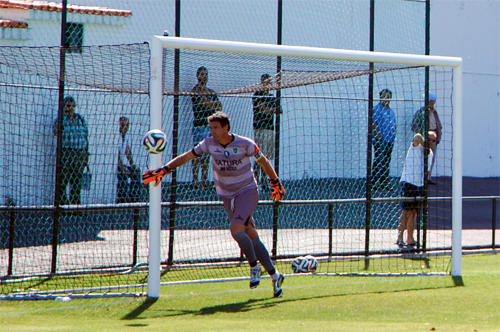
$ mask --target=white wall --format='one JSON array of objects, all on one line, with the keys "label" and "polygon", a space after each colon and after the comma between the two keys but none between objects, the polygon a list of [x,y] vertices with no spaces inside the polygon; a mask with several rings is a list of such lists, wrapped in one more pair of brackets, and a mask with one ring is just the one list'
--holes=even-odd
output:
[{"label": "white wall", "polygon": [[[463,121],[464,125],[463,148],[463,172],[464,176],[485,177],[500,176],[500,20],[500,1],[496,0],[467,1],[433,0],[431,10],[431,55],[441,55],[458,56],[463,58],[464,83],[463,108],[464,112]],[[439,99],[436,105],[439,111]]]},{"label": "white wall", "polygon": [[[464,60],[464,175],[481,177],[500,176],[500,24],[500,1],[496,0],[432,0],[431,5],[431,55],[461,56]],[[335,7],[327,0],[313,1],[285,0],[283,44],[341,48],[368,49],[368,1],[352,1],[336,2]],[[242,1],[238,0],[183,0],[181,8],[182,24],[181,35],[189,37],[223,39],[270,43],[276,43],[277,0]],[[85,45],[130,43],[147,41],[154,34],[161,34],[167,28],[173,36],[175,21],[175,2],[162,0],[140,2],[125,0],[108,0],[105,5],[110,8],[131,10],[133,15],[120,21],[123,25],[85,24]],[[422,19],[423,2],[376,0],[376,51],[423,53],[424,23]],[[60,36],[59,22],[41,21],[30,21],[32,40],[26,41],[0,40],[0,45],[58,45]],[[78,5],[101,5],[102,0],[77,0]],[[438,94],[437,108],[443,110],[450,103]],[[443,157],[445,146],[441,145],[437,155]],[[445,132],[451,132],[450,125],[445,125]],[[211,78],[215,81],[217,73],[213,70]],[[398,27],[405,26],[404,31]]]},{"label": "white wall", "polygon": [[[500,22],[500,0],[431,0],[431,54],[457,56],[464,58],[464,119],[464,175],[481,177],[500,176]],[[284,44],[342,48],[368,49],[368,7],[361,1],[343,2],[342,6],[353,15],[340,15],[332,10],[327,1],[302,1],[286,0],[284,4]],[[181,36],[275,43],[277,1],[261,0],[250,4],[244,1],[225,1],[224,11],[217,10],[217,1],[211,0],[203,1],[209,10],[199,7],[200,1],[182,1],[182,25]],[[414,19],[415,12],[420,16],[424,7],[421,3],[381,1],[377,0],[376,51],[423,53],[424,22]],[[174,12],[172,3],[158,0],[148,2],[162,13],[161,19],[143,4],[138,8],[133,8],[128,1],[112,0],[107,3],[109,7],[132,10],[131,25],[123,27],[125,35],[121,35],[120,42],[143,41],[147,33],[162,34],[164,28],[174,32]],[[399,20],[411,27],[404,31],[397,28]],[[203,15],[216,18],[217,23],[198,19]],[[400,43],[402,39],[415,46],[409,50]],[[443,106],[449,102],[441,97],[436,106]],[[346,26],[351,27],[347,33],[339,34]],[[95,0],[85,0],[90,5],[95,4]],[[259,16],[257,25],[255,15]],[[443,156],[444,150],[437,154]],[[149,23],[143,26],[145,19]],[[303,17],[296,17],[299,12]],[[445,128],[448,133],[452,128]],[[262,11],[263,6],[268,10]]]}]

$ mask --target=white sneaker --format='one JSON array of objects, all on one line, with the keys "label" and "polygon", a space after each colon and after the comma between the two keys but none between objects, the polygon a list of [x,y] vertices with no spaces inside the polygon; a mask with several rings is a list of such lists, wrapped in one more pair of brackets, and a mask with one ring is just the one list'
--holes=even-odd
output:
[{"label": "white sneaker", "polygon": [[279,278],[277,280],[273,280],[272,283],[273,283],[274,297],[278,297],[276,298],[282,297],[283,291],[281,286],[285,278],[280,272]]},{"label": "white sneaker", "polygon": [[261,270],[260,266],[257,265],[256,267],[252,267],[250,270],[250,288],[252,289],[257,287],[260,283],[260,278],[262,270]]}]

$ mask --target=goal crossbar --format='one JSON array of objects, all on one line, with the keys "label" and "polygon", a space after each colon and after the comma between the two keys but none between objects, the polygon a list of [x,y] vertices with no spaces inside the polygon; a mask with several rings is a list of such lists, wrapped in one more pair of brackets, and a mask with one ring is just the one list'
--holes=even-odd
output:
[{"label": "goal crossbar", "polygon": [[[162,76],[163,70],[163,48],[173,49],[265,55],[270,56],[297,57],[330,60],[337,60],[376,63],[404,64],[415,66],[439,66],[453,68],[453,92],[452,99],[454,115],[452,121],[453,131],[452,146],[453,152],[452,169],[452,228],[453,236],[452,243],[451,276],[461,276],[461,253],[462,247],[461,240],[462,218],[462,58],[456,57],[393,53],[296,46],[214,40],[174,37],[153,36],[150,41],[150,111],[150,129],[161,129],[163,88]],[[161,257],[160,253],[161,241],[160,237],[161,225],[161,188],[150,185],[149,230],[150,239],[148,289],[148,297],[158,298],[160,294],[160,269]],[[152,155],[150,159],[150,169],[161,167],[161,155]]]}]

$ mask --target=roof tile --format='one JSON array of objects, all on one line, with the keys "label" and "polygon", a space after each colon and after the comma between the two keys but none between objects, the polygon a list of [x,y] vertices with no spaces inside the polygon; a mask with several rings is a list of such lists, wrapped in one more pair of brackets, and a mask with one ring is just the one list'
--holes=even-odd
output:
[{"label": "roof tile", "polygon": [[[62,11],[62,3],[59,3],[47,1],[25,0],[0,0],[0,8],[33,10],[54,11]],[[89,14],[96,15],[121,16],[127,17],[133,13],[129,10],[112,9],[105,7],[85,6],[69,4],[67,6],[67,11],[71,13]]]},{"label": "roof tile", "polygon": [[0,19],[0,27],[5,28],[13,28],[24,29],[28,28],[28,23],[26,22],[11,20]]}]

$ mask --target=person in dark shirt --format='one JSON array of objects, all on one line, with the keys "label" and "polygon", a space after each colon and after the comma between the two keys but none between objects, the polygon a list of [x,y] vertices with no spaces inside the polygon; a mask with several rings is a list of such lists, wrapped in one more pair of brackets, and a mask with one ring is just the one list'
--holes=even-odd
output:
[{"label": "person in dark shirt", "polygon": [[[435,132],[437,136],[436,142],[433,146],[432,150],[433,152],[433,156],[432,165],[434,165],[436,156],[437,145],[441,142],[442,135],[442,131],[443,127],[436,109],[435,110],[436,99],[436,95],[430,92],[428,103],[428,120],[429,130]],[[414,133],[423,133],[426,131],[425,124],[426,110],[425,105],[416,112],[412,121],[411,128]],[[429,174],[428,183],[433,185],[437,184],[431,179],[432,170],[432,166],[429,170]]]},{"label": "person in dark shirt", "polygon": [[[263,153],[267,156],[271,163],[274,159],[275,126],[274,115],[277,109],[277,98],[268,92],[271,84],[271,77],[268,73],[261,76],[261,84],[265,90],[255,92],[252,99],[253,103],[253,125],[256,144],[260,147]],[[266,175],[262,168],[255,164],[255,179],[261,184],[264,191],[268,189],[266,178]]]},{"label": "person in dark shirt", "polygon": [[[222,105],[218,98],[217,94],[212,90],[207,87],[208,77],[208,69],[203,66],[198,68],[197,73],[198,84],[193,87],[192,92],[193,116],[194,114],[193,130],[194,146],[198,145],[201,141],[210,136],[210,131],[208,123],[208,117],[218,111],[222,111]],[[193,180],[192,182],[195,187],[199,188],[208,187],[208,177],[209,157],[205,155],[204,157],[193,160],[192,165]],[[200,167],[201,169],[201,180],[200,182],[199,175]]]}]

